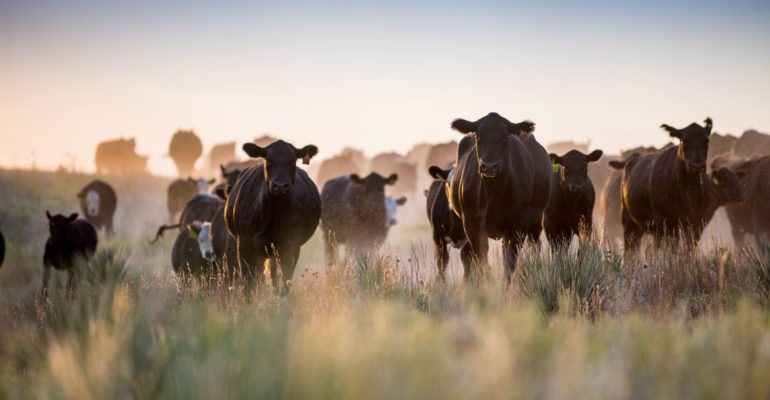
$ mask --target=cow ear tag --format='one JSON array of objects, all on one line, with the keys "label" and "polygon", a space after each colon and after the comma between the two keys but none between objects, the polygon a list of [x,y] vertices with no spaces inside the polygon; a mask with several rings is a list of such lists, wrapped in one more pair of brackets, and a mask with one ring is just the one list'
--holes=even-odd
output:
[{"label": "cow ear tag", "polygon": [[719,183],[719,182],[717,178],[715,177],[714,176],[712,180],[715,186],[716,184],[718,187]]},{"label": "cow ear tag", "polygon": [[552,165],[553,171],[554,173],[558,172],[559,166],[558,168],[558,164],[556,164],[552,159]]},{"label": "cow ear tag", "polygon": [[198,235],[192,230],[189,230],[189,238],[191,239],[195,239],[197,240]]}]

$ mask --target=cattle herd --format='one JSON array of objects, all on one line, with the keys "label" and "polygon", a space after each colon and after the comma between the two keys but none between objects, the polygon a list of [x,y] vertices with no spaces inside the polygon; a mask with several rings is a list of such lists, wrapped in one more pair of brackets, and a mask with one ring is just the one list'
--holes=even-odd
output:
[{"label": "cattle herd", "polygon": [[[169,184],[167,203],[171,224],[160,226],[155,240],[167,229],[180,229],[172,250],[172,268],[177,274],[196,278],[218,273],[259,282],[267,270],[277,291],[286,293],[302,247],[320,226],[328,266],[339,262],[339,247],[343,245],[350,256],[365,256],[382,245],[395,221],[396,210],[425,181],[426,213],[431,226],[439,278],[445,278],[450,246],[459,249],[466,280],[485,274],[489,239],[501,240],[504,270],[508,282],[514,272],[518,253],[525,240],[538,244],[543,233],[553,251],[566,251],[575,236],[582,243],[589,239],[595,226],[594,216],[600,217],[608,240],[622,240],[626,263],[631,263],[644,235],[650,235],[652,247],[676,241],[691,252],[717,209],[724,206],[736,245],[743,246],[750,237],[757,241],[770,235],[770,141],[767,136],[750,130],[740,137],[712,133],[712,119],[678,128],[664,124],[660,127],[676,142],[660,148],[637,148],[612,157],[599,150],[588,152],[588,145],[561,143],[550,154],[533,135],[535,124],[530,121],[512,122],[494,112],[474,121],[455,119],[450,127],[464,135],[459,143],[453,141],[434,146],[419,144],[406,156],[385,152],[368,161],[361,151],[349,148],[321,163],[314,179],[296,163],[309,164],[319,151],[315,145],[299,147],[267,135],[241,147],[250,160],[236,160],[234,142],[213,146],[206,168],[221,175],[222,182],[209,189],[217,180],[189,178],[203,148],[194,132],[181,130],[172,137],[169,153],[183,178]],[[97,229],[111,236],[118,196],[108,183],[96,179],[78,191],[83,217],[47,214],[50,235],[45,245],[43,287],[45,293],[51,267],[68,271],[72,288],[77,260],[93,255],[97,246]],[[96,158],[97,170],[116,173],[145,168],[146,157],[134,154],[134,139],[120,139],[99,144]],[[0,264],[6,251],[0,233]]]}]

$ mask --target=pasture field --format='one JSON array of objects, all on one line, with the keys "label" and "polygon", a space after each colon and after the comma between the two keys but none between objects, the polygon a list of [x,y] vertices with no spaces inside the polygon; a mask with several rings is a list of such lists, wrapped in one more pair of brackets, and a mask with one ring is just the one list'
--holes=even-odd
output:
[{"label": "pasture field", "polygon": [[265,285],[250,289],[217,276],[203,282],[180,282],[170,268],[170,250],[175,235],[171,231],[155,246],[147,243],[158,224],[168,221],[164,193],[170,180],[149,176],[106,177],[117,191],[116,237],[100,240],[98,254],[79,271],[77,291],[71,298],[66,292],[66,273],[54,272],[49,300],[41,299],[42,253],[48,231],[44,211],[67,214],[80,210],[74,193],[95,177],[78,173],[0,170],[0,225],[7,242],[6,259],[0,271],[0,398],[142,399],[147,398],[421,398],[689,399],[694,398],[767,399],[770,392],[770,245],[744,252],[716,246],[695,256],[674,249],[646,252],[644,263],[628,268],[616,248],[598,239],[570,254],[555,254],[530,245],[521,252],[512,286],[505,288],[497,246],[490,249],[490,270],[474,285],[463,283],[456,253],[452,255],[448,284],[438,281],[422,193],[410,198],[380,255],[366,260],[348,260],[325,269],[319,232],[303,248],[289,295],[280,299]]}]

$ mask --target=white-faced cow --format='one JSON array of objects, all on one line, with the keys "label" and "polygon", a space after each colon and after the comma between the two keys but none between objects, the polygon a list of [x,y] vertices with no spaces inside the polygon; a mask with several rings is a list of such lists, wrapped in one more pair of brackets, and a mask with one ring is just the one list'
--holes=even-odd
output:
[{"label": "white-faced cow", "polygon": [[321,212],[321,200],[317,188],[305,171],[296,167],[296,160],[301,159],[306,165],[318,151],[317,146],[309,145],[299,149],[280,139],[264,148],[252,143],[243,144],[243,149],[251,158],[265,158],[265,164],[243,170],[228,198],[225,210],[225,222],[229,232],[236,238],[239,267],[242,272],[257,277],[263,273],[265,261],[269,261],[270,274],[275,288],[282,292],[287,285],[279,287],[278,270],[279,266],[285,283],[291,279],[299,254],[301,245],[310,239],[317,227]]},{"label": "white-faced cow", "polygon": [[71,293],[74,288],[75,283],[74,276],[74,269],[78,260],[87,260],[95,253],[97,245],[97,234],[92,225],[83,219],[78,219],[78,214],[74,213],[69,216],[58,214],[53,216],[46,210],[49,228],[49,236],[45,245],[43,261],[44,266],[42,295],[47,295],[47,288],[51,267],[61,270],[66,270],[69,275],[69,282],[68,289]]},{"label": "white-faced cow", "polygon": [[84,187],[77,195],[80,201],[81,209],[86,220],[97,230],[104,228],[108,236],[114,234],[113,223],[113,219],[117,203],[117,199],[114,189],[108,184],[100,180],[94,180]]},{"label": "white-faced cow", "polygon": [[598,161],[604,152],[596,150],[587,155],[577,150],[572,150],[561,156],[553,154],[549,154],[553,164],[552,184],[550,194],[550,200],[543,217],[543,227],[549,242],[554,249],[562,249],[568,247],[573,235],[578,235],[582,244],[588,240],[593,227],[593,209],[595,201],[595,192],[593,184],[588,175],[588,163]]},{"label": "white-faced cow", "polygon": [[322,203],[321,226],[325,244],[327,265],[331,265],[338,260],[338,248],[339,244],[345,244],[351,254],[360,254],[374,249],[384,241],[389,228],[385,191],[385,185],[394,185],[398,179],[398,174],[393,174],[386,178],[374,172],[363,178],[356,174],[346,175],[327,181],[323,187],[321,195]]},{"label": "white-faced cow", "polygon": [[548,154],[531,134],[535,124],[529,121],[513,123],[496,113],[491,113],[475,122],[458,119],[451,124],[453,128],[465,134],[471,134],[475,142],[471,147],[460,143],[457,164],[450,186],[450,203],[462,220],[465,232],[475,261],[479,267],[485,266],[488,248],[488,238],[503,239],[505,274],[509,283],[513,273],[519,249],[525,239],[539,240],[543,213],[549,201],[552,170]]}]

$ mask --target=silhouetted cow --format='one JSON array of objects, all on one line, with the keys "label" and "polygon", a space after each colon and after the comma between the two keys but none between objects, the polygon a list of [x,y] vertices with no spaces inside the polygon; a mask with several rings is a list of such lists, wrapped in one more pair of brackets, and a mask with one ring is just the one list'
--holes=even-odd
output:
[{"label": "silhouetted cow", "polygon": [[227,201],[225,212],[225,220],[228,230],[236,240],[240,271],[258,276],[262,274],[265,261],[269,260],[271,277],[276,288],[280,290],[277,270],[280,265],[284,281],[291,280],[301,247],[313,234],[318,225],[321,212],[321,201],[317,188],[305,171],[297,168],[296,161],[301,158],[306,165],[318,151],[317,146],[309,145],[299,149],[279,139],[265,148],[251,143],[244,144],[243,149],[250,157],[266,159],[263,165],[246,169],[241,174]]},{"label": "silhouetted cow", "polygon": [[[545,150],[530,133],[534,130],[534,124],[528,121],[512,123],[495,112],[473,122],[457,118],[452,124],[453,128],[465,134],[474,133],[475,144],[458,157],[458,163],[450,185],[450,203],[461,218],[476,263],[481,266],[486,264],[488,238],[503,239],[503,248],[506,279],[510,282],[520,246],[527,237],[538,242],[541,229],[542,217],[549,200],[552,170],[550,159]],[[459,152],[466,148],[465,137],[458,147]]]},{"label": "silhouetted cow", "polygon": [[114,234],[113,223],[113,219],[117,203],[117,198],[115,192],[111,186],[105,182],[100,180],[94,180],[84,187],[77,195],[80,201],[80,205],[85,218],[96,230],[104,228],[108,236]]},{"label": "silhouetted cow", "polygon": [[229,142],[227,143],[222,143],[214,145],[208,153],[208,173],[215,173],[216,167],[229,162],[235,158],[235,150],[236,142]]},{"label": "silhouetted cow", "polygon": [[337,253],[339,244],[345,244],[349,252],[359,253],[371,250],[380,245],[386,237],[389,226],[387,222],[388,217],[385,201],[385,185],[394,185],[398,179],[398,174],[393,174],[386,178],[372,171],[367,177],[362,178],[355,174],[342,176],[327,182],[323,187],[321,194],[322,207],[321,220],[321,227],[325,244],[327,265],[333,265],[338,259]]},{"label": "silhouetted cow", "polygon": [[768,155],[770,155],[770,135],[759,132],[755,130],[747,130],[733,143],[732,155],[746,159]]},{"label": "silhouetted cow", "polygon": [[712,120],[708,117],[702,126],[693,123],[681,130],[664,124],[660,126],[673,137],[681,140],[679,145],[629,159],[625,164],[621,186],[621,218],[624,230],[624,250],[627,256],[638,247],[640,239],[645,232],[651,233],[658,243],[663,237],[676,238],[680,231],[690,245],[697,241],[697,227],[708,206],[708,194],[705,182],[708,178],[705,174],[709,137],[712,127]]},{"label": "silhouetted cow", "polygon": [[[753,235],[758,243],[763,239],[770,239],[770,156],[764,156],[746,160],[728,160],[728,165],[739,176],[741,186],[746,199],[742,202],[726,206],[726,212],[732,228],[732,234],[737,247],[743,247],[746,243],[746,235]],[[713,169],[716,163],[712,163]]]},{"label": "silhouetted cow", "polygon": [[399,177],[398,182],[388,191],[396,195],[413,194],[416,190],[417,186],[416,166],[408,161],[406,157],[393,152],[379,154],[372,158],[370,166],[372,171],[384,171],[396,173]]},{"label": "silhouetted cow", "polygon": [[42,294],[46,297],[49,277],[51,267],[61,270],[66,270],[69,275],[68,291],[73,291],[75,286],[74,271],[78,259],[87,260],[95,253],[97,245],[97,234],[92,225],[83,219],[78,219],[78,214],[74,213],[67,217],[59,214],[53,216],[46,210],[49,227],[49,236],[45,245],[43,261],[44,266]]},{"label": "silhouetted cow", "polygon": [[196,161],[202,154],[203,148],[200,138],[191,130],[183,130],[179,129],[175,133],[170,141],[168,154],[173,160],[178,170],[179,176],[186,176],[192,174],[194,165]]},{"label": "silhouetted cow", "polygon": [[558,249],[568,247],[572,236],[578,234],[582,244],[588,240],[593,227],[592,213],[596,196],[592,181],[587,175],[588,163],[598,161],[603,154],[602,150],[596,150],[587,155],[577,150],[572,150],[561,156],[554,154],[549,155],[553,163],[553,172],[549,203],[543,215],[543,227],[549,242],[553,248]]},{"label": "silhouetted cow", "polygon": [[463,229],[462,219],[451,209],[447,195],[448,185],[456,168],[442,169],[437,166],[431,166],[427,171],[434,180],[428,190],[426,202],[426,209],[432,230],[436,262],[440,279],[445,282],[446,269],[449,259],[449,245],[461,250],[461,259],[467,277],[470,273],[470,269],[473,261],[471,251]]},{"label": "silhouetted cow", "polygon": [[186,180],[180,179],[175,180],[169,185],[168,190],[167,206],[169,213],[170,220],[174,220],[177,213],[181,211],[190,199],[197,194],[207,194],[209,185],[214,183],[215,179],[210,180],[187,178]]},{"label": "silhouetted cow", "polygon": [[135,149],[136,143],[134,138],[126,139],[120,139],[102,142],[98,144],[95,154],[95,165],[98,173],[142,173],[146,171],[148,156],[139,155],[135,153]]},{"label": "silhouetted cow", "polygon": [[345,174],[359,174],[363,172],[367,161],[362,151],[346,147],[338,154],[330,158],[325,159],[321,161],[316,181],[320,186],[330,180]]}]

